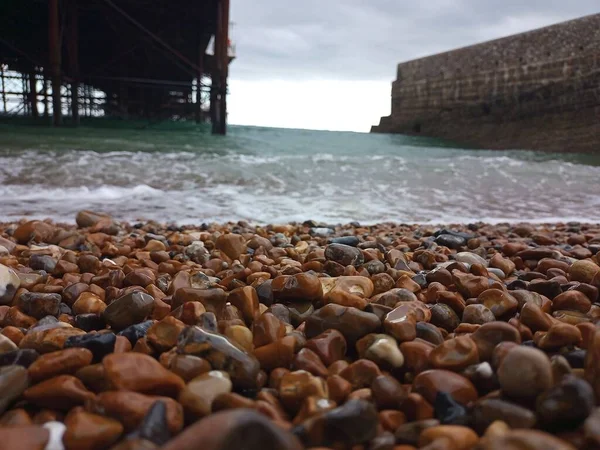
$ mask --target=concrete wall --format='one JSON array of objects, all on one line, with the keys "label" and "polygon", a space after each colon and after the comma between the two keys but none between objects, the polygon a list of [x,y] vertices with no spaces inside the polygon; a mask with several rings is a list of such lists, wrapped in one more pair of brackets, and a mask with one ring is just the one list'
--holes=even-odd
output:
[{"label": "concrete wall", "polygon": [[392,114],[382,118],[379,126],[373,127],[372,131],[414,134],[445,138],[467,145],[495,149],[536,149],[554,151],[600,152],[600,13],[525,33],[399,64],[397,70],[397,78],[392,85]]}]

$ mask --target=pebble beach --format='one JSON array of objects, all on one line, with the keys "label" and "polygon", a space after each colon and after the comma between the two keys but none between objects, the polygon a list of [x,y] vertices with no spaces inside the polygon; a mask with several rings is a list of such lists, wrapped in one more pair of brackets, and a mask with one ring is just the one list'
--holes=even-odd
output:
[{"label": "pebble beach", "polygon": [[193,450],[258,449],[441,450],[496,449],[560,450],[600,448],[600,307],[600,225],[574,222],[541,225],[529,224],[410,225],[386,223],[375,225],[331,225],[314,221],[256,226],[243,221],[224,224],[166,225],[155,222],[128,223],[100,212],[80,211],[74,225],[37,220],[0,223],[0,449],[57,450]]}]

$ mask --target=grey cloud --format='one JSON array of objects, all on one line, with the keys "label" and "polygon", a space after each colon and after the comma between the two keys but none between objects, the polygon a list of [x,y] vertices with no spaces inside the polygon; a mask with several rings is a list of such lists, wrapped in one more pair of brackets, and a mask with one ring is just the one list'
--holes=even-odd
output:
[{"label": "grey cloud", "polygon": [[598,0],[381,0],[231,0],[234,39],[236,43],[238,57],[231,67],[231,77],[242,80],[267,79],[301,80],[311,79],[368,80],[393,80],[396,65],[399,62],[566,20],[600,11]]}]

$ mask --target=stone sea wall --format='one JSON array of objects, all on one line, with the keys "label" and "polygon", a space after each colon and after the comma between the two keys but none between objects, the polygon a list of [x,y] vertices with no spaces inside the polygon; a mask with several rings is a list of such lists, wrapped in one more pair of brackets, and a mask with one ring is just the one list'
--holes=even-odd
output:
[{"label": "stone sea wall", "polygon": [[532,31],[399,64],[397,70],[397,78],[392,85],[392,111],[390,116],[382,117],[379,125],[372,128],[372,132],[419,134],[453,140],[461,144],[493,149],[532,149],[574,152],[600,152],[600,13]]}]

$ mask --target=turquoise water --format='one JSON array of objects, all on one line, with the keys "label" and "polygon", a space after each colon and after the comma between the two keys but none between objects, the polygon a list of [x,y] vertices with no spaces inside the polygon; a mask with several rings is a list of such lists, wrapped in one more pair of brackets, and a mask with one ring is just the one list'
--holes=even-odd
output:
[{"label": "turquoise water", "polygon": [[190,124],[120,124],[116,122],[109,127],[85,126],[78,129],[59,129],[0,123],[0,219],[13,220],[23,216],[55,219],[72,222],[77,211],[84,208],[106,211],[123,220],[151,219],[177,223],[241,220],[265,223],[312,219],[331,223],[357,221],[367,223],[386,221],[405,222],[521,221],[598,220],[600,203],[600,158],[596,156],[551,154],[522,151],[505,152],[465,149],[437,140],[405,136],[231,126],[227,137],[211,136],[207,127]]}]

